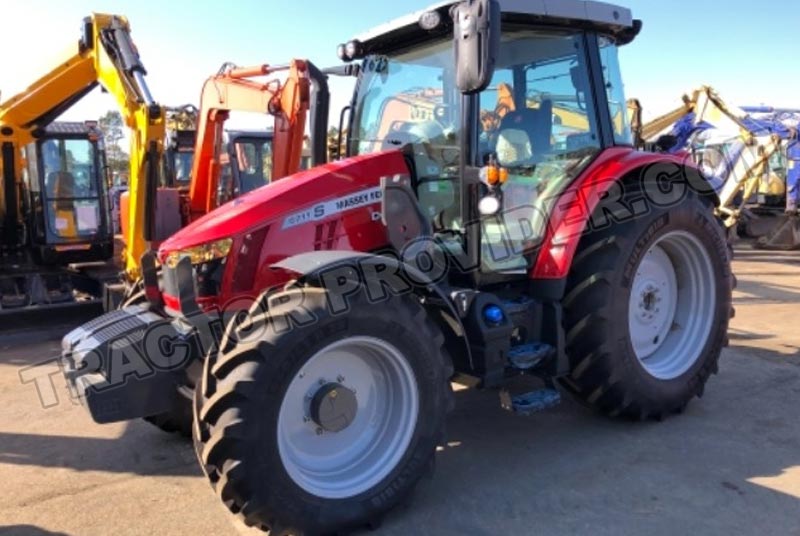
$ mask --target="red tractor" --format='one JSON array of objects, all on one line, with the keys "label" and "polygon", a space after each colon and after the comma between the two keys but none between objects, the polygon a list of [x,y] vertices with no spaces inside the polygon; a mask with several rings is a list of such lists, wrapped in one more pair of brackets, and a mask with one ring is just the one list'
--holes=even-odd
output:
[{"label": "red tractor", "polygon": [[[616,50],[634,40],[641,26],[626,8],[581,1],[451,0],[383,26],[340,47],[340,56],[358,77],[347,130],[347,157],[253,191],[197,220],[142,258],[146,302],[106,314],[64,337],[65,373],[97,422],[119,421],[187,408],[184,393],[193,393],[193,436],[200,464],[225,506],[248,523],[276,534],[334,532],[372,524],[407,495],[433,462],[453,400],[451,381],[499,391],[505,408],[526,414],[555,404],[563,390],[608,415],[657,420],[682,411],[716,370],[731,312],[732,273],[724,228],[714,216],[715,192],[693,165],[671,155],[641,152],[632,147]],[[543,388],[527,393],[510,393],[508,380],[522,375],[540,377]],[[494,120],[480,120],[497,111],[499,87],[515,106]]]}]

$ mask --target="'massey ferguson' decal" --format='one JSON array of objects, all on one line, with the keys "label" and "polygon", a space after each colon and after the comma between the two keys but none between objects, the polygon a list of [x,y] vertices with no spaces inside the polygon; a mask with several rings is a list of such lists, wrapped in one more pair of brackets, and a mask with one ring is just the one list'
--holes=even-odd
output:
[{"label": "'massey ferguson' decal", "polygon": [[382,191],[380,187],[375,187],[356,192],[342,197],[320,203],[312,207],[291,214],[285,218],[282,225],[282,229],[286,229],[307,223],[324,219],[335,214],[381,202],[382,196]]}]

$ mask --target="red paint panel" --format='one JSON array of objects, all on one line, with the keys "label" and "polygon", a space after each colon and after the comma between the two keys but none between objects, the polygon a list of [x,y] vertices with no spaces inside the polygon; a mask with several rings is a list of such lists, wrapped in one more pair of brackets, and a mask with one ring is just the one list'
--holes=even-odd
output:
[{"label": "red paint panel", "polygon": [[627,147],[615,147],[603,151],[587,169],[561,194],[550,215],[546,234],[536,262],[530,274],[532,279],[561,279],[567,276],[582,234],[586,227],[590,217],[605,193],[619,180],[634,170],[657,163],[667,163],[695,167],[688,154],[675,155],[641,152]]}]

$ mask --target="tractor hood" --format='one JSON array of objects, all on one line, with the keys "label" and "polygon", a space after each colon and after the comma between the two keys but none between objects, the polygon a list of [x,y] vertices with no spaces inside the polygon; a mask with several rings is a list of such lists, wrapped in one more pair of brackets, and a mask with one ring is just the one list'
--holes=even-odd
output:
[{"label": "tractor hood", "polygon": [[321,209],[332,201],[344,199],[347,206],[346,196],[380,186],[380,177],[409,173],[408,168],[401,152],[394,150],[354,157],[306,170],[259,188],[220,207],[190,224],[162,243],[158,256],[163,261],[167,254],[222,239],[239,237],[278,221],[289,233],[294,224],[286,225],[287,221],[296,216],[301,219],[297,223],[309,223],[315,220]]}]

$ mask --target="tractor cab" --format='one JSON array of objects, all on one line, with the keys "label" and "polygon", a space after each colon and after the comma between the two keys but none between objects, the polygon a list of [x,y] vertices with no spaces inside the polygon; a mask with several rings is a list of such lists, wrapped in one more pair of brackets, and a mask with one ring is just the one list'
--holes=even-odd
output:
[{"label": "tractor cab", "polygon": [[[528,273],[534,258],[526,254],[543,240],[553,203],[564,190],[603,150],[616,145],[631,145],[631,134],[625,112],[625,100],[617,55],[618,47],[631,41],[640,28],[627,9],[595,2],[514,4],[513,11],[506,11],[503,3],[491,2],[497,13],[474,14],[460,7],[463,29],[456,29],[449,11],[453,2],[397,20],[339,47],[342,60],[362,62],[349,129],[348,156],[402,148],[413,168],[412,186],[424,216],[436,234],[453,237],[477,261],[480,249],[481,271],[490,274]],[[492,59],[475,75],[476,62],[465,58],[477,54]],[[466,60],[454,62],[454,36],[463,33],[456,41],[456,52]],[[577,22],[568,26],[560,22],[567,18]],[[483,225],[469,225],[482,217]],[[554,19],[551,10],[560,11]],[[486,23],[494,17],[495,26]]]},{"label": "tractor cab", "polygon": [[55,122],[45,128],[44,135],[24,148],[26,166],[23,176],[27,195],[25,200],[29,238],[38,261],[47,264],[62,264],[108,260],[113,255],[113,232],[110,219],[105,155],[101,133],[93,123]]}]

